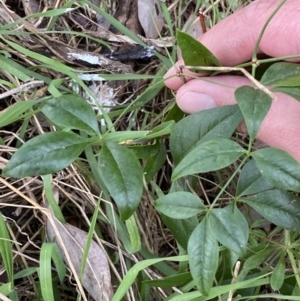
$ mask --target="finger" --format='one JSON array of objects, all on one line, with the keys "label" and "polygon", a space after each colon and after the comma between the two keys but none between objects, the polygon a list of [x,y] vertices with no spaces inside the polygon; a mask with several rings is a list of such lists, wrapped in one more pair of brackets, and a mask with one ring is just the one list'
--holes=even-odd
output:
[{"label": "finger", "polygon": [[[269,16],[280,2],[280,0],[258,0],[231,15],[220,22],[206,33],[198,39],[216,56],[223,66],[233,66],[244,62],[250,60],[260,33]],[[258,51],[272,57],[277,57],[291,55],[295,55],[300,53],[300,23],[298,19],[300,8],[298,0],[288,0],[271,20],[261,40]],[[176,90],[183,84],[177,76],[169,79],[165,82],[168,87],[172,89]],[[173,77],[176,73],[176,68],[173,67],[166,73],[165,78]],[[175,66],[184,65],[181,59]]]},{"label": "finger", "polygon": [[192,80],[188,82],[180,88],[177,92],[176,96],[176,100],[178,105],[184,112],[191,113],[219,106],[233,104],[235,103],[234,93],[237,88],[244,85],[249,85],[252,83],[247,78],[239,76],[232,76],[222,75],[224,76],[208,77],[204,77]]},{"label": "finger", "polygon": [[[261,126],[257,138],[270,146],[279,148],[288,152],[300,162],[300,150],[299,146],[300,128],[299,118],[300,114],[300,103],[293,98],[283,93],[275,93],[278,99],[273,101],[271,108]],[[176,96],[176,100],[180,108],[186,112],[191,113],[210,108],[233,104],[235,103],[234,93],[236,88],[240,86],[250,84],[249,80],[243,77],[231,76],[218,76],[214,78],[215,82],[206,82],[212,78],[193,79],[179,89]]]}]

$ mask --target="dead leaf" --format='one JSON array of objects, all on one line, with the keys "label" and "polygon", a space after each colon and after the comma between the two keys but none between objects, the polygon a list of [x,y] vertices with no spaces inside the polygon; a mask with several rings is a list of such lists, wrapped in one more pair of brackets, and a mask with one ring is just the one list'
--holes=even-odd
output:
[{"label": "dead leaf", "polygon": [[203,32],[199,18],[193,11],[185,23],[182,28],[182,32],[183,31],[187,33],[194,38],[199,38],[203,33]]},{"label": "dead leaf", "polygon": [[101,15],[100,14],[96,14],[96,20],[99,27],[100,32],[102,30],[108,30],[110,26],[110,22]]},{"label": "dead leaf", "polygon": [[41,7],[40,1],[34,0],[22,0],[22,2],[25,14],[26,14],[26,16],[40,12],[43,8],[44,7]]},{"label": "dead leaf", "polygon": [[[92,241],[90,247],[81,282],[83,286],[92,297],[97,301],[110,301],[113,296],[113,291],[111,281],[111,276],[107,256],[102,248],[94,241]],[[65,263],[69,266],[64,249],[66,249],[76,272],[79,276],[82,258],[88,234],[84,231],[67,223],[63,224],[56,219],[53,213],[47,217],[46,230],[48,240],[51,241],[59,234],[61,239],[55,239],[55,242],[59,249]],[[57,199],[57,192],[54,192],[55,199]],[[53,223],[57,229],[56,232],[52,225]],[[63,241],[64,247],[58,242]],[[53,220],[50,222],[50,218]],[[51,212],[53,211],[49,208]]]},{"label": "dead leaf", "polygon": [[[96,242],[92,241],[82,278],[82,285],[95,300],[100,301],[108,301],[112,299],[113,294],[110,271],[106,255]],[[87,238],[87,233],[80,229],[69,224],[63,224],[54,218],[55,220],[55,224],[69,254],[77,274],[79,274],[83,252]],[[47,222],[47,236],[50,242],[55,236],[54,230],[50,223]],[[57,240],[56,243],[61,253],[63,259],[68,265],[63,249]]]},{"label": "dead leaf", "polygon": [[157,0],[138,0],[138,14],[139,20],[143,28],[145,33],[145,37],[148,38],[154,39],[158,37],[163,27],[164,23],[163,15],[161,10],[160,5]]},{"label": "dead leaf", "polygon": [[[141,34],[143,30],[140,23],[138,19],[138,15],[137,0],[119,0],[117,1],[118,5],[118,8],[115,14],[114,13],[114,18],[117,20],[126,27],[133,33],[137,35]],[[110,29],[110,33],[115,34],[119,34],[121,33],[118,29],[113,26]]]},{"label": "dead leaf", "polygon": [[101,3],[101,1],[99,0],[91,0],[90,2],[94,4],[95,6],[100,7]]}]

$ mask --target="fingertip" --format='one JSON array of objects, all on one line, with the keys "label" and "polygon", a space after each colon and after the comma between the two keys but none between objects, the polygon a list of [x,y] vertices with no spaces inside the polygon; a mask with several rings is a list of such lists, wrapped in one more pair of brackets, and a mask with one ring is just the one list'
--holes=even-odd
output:
[{"label": "fingertip", "polygon": [[184,63],[182,59],[178,60],[175,65],[168,70],[164,76],[165,81],[165,85],[169,88],[173,90],[178,90],[184,83],[184,81],[181,75],[182,74],[186,75],[186,72],[188,75],[189,71],[186,69],[181,67],[185,64]]},{"label": "fingertip", "polygon": [[175,66],[173,66],[165,73],[164,77],[165,85],[169,88],[173,90],[178,90],[182,83],[179,77],[177,77],[177,70]]},{"label": "fingertip", "polygon": [[[169,88],[176,91],[181,87],[191,80],[199,77],[199,74],[192,72],[188,69],[184,68],[184,67],[181,62],[181,64],[177,64],[169,69],[164,76],[165,81],[165,85]],[[181,68],[177,67],[179,66],[183,66]]]}]

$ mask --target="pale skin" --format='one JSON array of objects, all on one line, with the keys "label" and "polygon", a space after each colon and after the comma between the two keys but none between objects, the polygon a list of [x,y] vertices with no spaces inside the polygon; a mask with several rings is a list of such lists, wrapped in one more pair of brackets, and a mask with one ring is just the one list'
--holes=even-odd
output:
[{"label": "pale skin", "polygon": [[[280,2],[280,0],[257,0],[244,8],[236,12],[220,22],[198,39],[219,59],[223,66],[234,66],[251,60],[253,51],[260,32],[268,17]],[[211,108],[235,103],[234,92],[237,87],[244,85],[251,85],[250,80],[243,76],[220,75],[213,78],[201,78],[215,81],[214,83],[187,77],[187,82],[183,83],[178,76],[170,77],[176,74],[176,68],[171,68],[165,75],[166,85],[171,89],[176,91],[176,100],[179,107],[188,114]],[[300,102],[283,93],[275,93],[277,100],[273,101],[270,110],[262,124],[257,138],[270,146],[285,150],[300,162]],[[259,53],[263,53],[271,57],[280,57],[300,54],[300,0],[288,0],[273,18],[267,28],[259,46]],[[176,63],[177,67],[185,64],[181,60]],[[294,61],[300,63],[300,59]],[[188,70],[184,70],[185,75]]]}]

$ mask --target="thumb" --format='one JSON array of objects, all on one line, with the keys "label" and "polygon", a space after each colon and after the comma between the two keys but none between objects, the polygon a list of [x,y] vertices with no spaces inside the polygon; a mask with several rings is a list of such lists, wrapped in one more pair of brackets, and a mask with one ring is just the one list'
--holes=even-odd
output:
[{"label": "thumb", "polygon": [[219,106],[227,105],[235,103],[234,93],[237,88],[244,85],[250,85],[251,83],[247,78],[239,76],[225,76],[209,77],[203,77],[196,79],[191,80],[181,87],[179,89],[176,94],[176,100],[178,105],[184,112],[191,113]]}]

